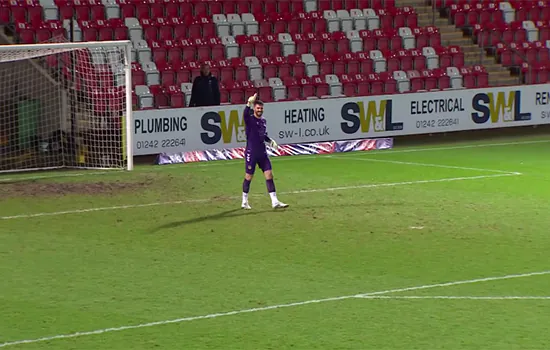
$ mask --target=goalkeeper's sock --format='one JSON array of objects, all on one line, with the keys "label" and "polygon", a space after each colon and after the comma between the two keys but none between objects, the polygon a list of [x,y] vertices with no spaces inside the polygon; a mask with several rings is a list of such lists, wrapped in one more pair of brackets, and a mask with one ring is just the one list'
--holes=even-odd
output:
[{"label": "goalkeeper's sock", "polygon": [[244,179],[243,184],[243,203],[248,202],[248,195],[250,188],[251,181],[246,179]]},{"label": "goalkeeper's sock", "polygon": [[278,200],[276,194],[276,190],[275,185],[273,179],[267,179],[266,182],[267,189],[272,201],[272,203],[274,203],[278,202]]}]

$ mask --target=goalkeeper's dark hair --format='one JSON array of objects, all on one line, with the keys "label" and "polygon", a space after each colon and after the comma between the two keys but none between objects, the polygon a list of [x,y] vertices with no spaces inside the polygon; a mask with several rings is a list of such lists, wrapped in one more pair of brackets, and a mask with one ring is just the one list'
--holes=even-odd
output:
[{"label": "goalkeeper's dark hair", "polygon": [[264,102],[258,99],[256,101],[255,99],[254,105],[258,105],[263,106],[264,104]]}]

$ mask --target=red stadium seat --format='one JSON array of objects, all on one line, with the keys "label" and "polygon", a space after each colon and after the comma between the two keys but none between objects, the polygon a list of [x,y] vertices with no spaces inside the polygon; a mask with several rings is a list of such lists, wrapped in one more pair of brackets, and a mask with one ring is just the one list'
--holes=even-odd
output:
[{"label": "red stadium seat", "polygon": [[437,89],[438,87],[438,79],[435,75],[431,70],[422,70],[420,73],[424,80],[424,86],[425,90],[429,90],[428,91]]},{"label": "red stadium seat", "polygon": [[536,21],[536,26],[539,31],[539,40],[542,41],[550,40],[550,22],[544,21]]},{"label": "red stadium seat", "polygon": [[224,59],[216,61],[216,65],[219,70],[219,81],[222,82],[226,82],[233,81],[234,79],[234,71],[230,61],[225,59]]},{"label": "red stadium seat", "polygon": [[364,74],[373,72],[374,70],[374,63],[370,56],[368,52],[357,52],[357,57],[360,63],[360,72]]},{"label": "red stadium seat", "polygon": [[273,91],[271,87],[265,82],[263,81],[259,81],[256,86],[258,91],[258,95],[261,100],[265,102],[273,102]]},{"label": "red stadium seat", "polygon": [[188,83],[193,81],[195,77],[200,74],[200,64],[196,62],[181,62],[177,65],[174,65],[176,76],[176,84],[179,85],[183,83]]},{"label": "red stadium seat", "polygon": [[[334,72],[334,66],[333,62],[331,58],[328,54],[320,52],[314,55],[315,59],[317,62],[319,66],[319,73],[323,75],[329,74],[333,74]],[[344,73],[346,72],[341,72]]]},{"label": "red stadium seat", "polygon": [[390,38],[389,33],[384,30],[380,29],[377,29],[373,31],[373,35],[376,41],[376,49],[381,50],[390,50]]},{"label": "red stadium seat", "polygon": [[227,86],[229,91],[229,101],[233,104],[243,104],[245,101],[245,95],[244,90],[241,85],[237,82],[233,82],[233,83]]},{"label": "red stadium seat", "polygon": [[171,108],[182,108],[186,106],[185,96],[182,92],[180,87],[176,85],[171,85],[173,86],[168,86],[165,90],[169,97],[169,103]]},{"label": "red stadium seat", "polygon": [[35,41],[35,34],[34,30],[30,24],[22,23],[17,23],[15,28],[17,33],[19,37],[20,42],[25,44],[34,43]]},{"label": "red stadium seat", "polygon": [[239,45],[240,52],[240,56],[243,57],[253,56],[254,54],[254,45],[251,41],[249,37],[246,35],[237,35],[235,38],[236,43]]},{"label": "red stadium seat", "polygon": [[292,77],[288,77],[283,80],[283,82],[287,89],[287,99],[290,100],[296,100],[301,99],[301,88],[298,83],[296,79]]},{"label": "red stadium seat", "polygon": [[383,90],[385,94],[395,94],[397,90],[397,82],[393,77],[392,73],[388,72],[382,72],[379,74],[381,81],[382,81],[384,85]]},{"label": "red stadium seat", "polygon": [[297,83],[301,90],[301,98],[306,98],[315,96],[315,86],[309,77],[303,77],[299,79],[297,79]]},{"label": "red stadium seat", "polygon": [[431,70],[431,74],[437,79],[437,86],[440,90],[444,89],[450,88],[450,78],[446,73],[446,71],[440,68],[435,69]]},{"label": "red stadium seat", "polygon": [[97,23],[86,20],[79,21],[79,25],[82,31],[82,36],[84,41],[97,41],[98,39],[98,32]]},{"label": "red stadium seat", "polygon": [[323,77],[318,75],[317,76],[313,76],[311,80],[315,87],[315,94],[318,98],[319,97],[330,95],[330,87],[328,83],[327,84]]},{"label": "red stadium seat", "polygon": [[488,73],[483,66],[477,65],[476,65],[471,68],[476,79],[476,86],[480,88],[484,88],[489,86],[489,77]]},{"label": "red stadium seat", "polygon": [[539,41],[538,41],[534,43],[536,48],[537,48],[538,61],[541,62],[548,62],[550,59],[550,52],[549,50],[543,42]]},{"label": "red stadium seat", "polygon": [[238,81],[248,80],[248,69],[245,64],[243,59],[241,58],[232,58],[231,61],[232,66],[234,71],[235,71],[235,80]]},{"label": "red stadium seat", "polygon": [[145,80],[145,73],[139,63],[133,62],[132,65],[132,82],[133,86],[140,85],[146,85]]},{"label": "red stadium seat", "polygon": [[367,81],[366,75],[358,74],[356,74],[353,79],[355,82],[357,86],[357,95],[362,96],[370,95],[371,94],[370,83],[368,79]]},{"label": "red stadium seat", "polygon": [[176,74],[173,66],[166,62],[161,63],[163,64],[157,64],[157,68],[160,74],[160,79],[162,87],[166,87],[177,84],[176,83]]},{"label": "red stadium seat", "polygon": [[[387,63],[387,70],[391,72],[402,69],[401,68],[401,64],[400,57],[398,53],[399,52],[395,52],[390,54],[390,55],[386,57]],[[405,50],[399,50],[400,52]]]},{"label": "red stadium seat", "polygon": [[[331,41],[335,43],[336,49],[337,52],[342,54],[345,53],[350,52],[350,44],[349,40],[344,32],[333,32],[331,35]],[[329,54],[331,54],[331,52],[326,50],[326,45],[325,48],[325,52]]]},{"label": "red stadium seat", "polygon": [[468,89],[470,88],[474,88],[476,87],[475,78],[471,69],[467,67],[461,67],[460,70],[460,74],[462,75],[463,83],[462,82],[463,87]]},{"label": "red stadium seat", "polygon": [[240,83],[243,89],[245,96],[251,96],[256,93],[257,93],[257,89],[255,87],[253,82],[248,80],[243,80],[245,81],[241,81]]},{"label": "red stadium seat", "polygon": [[90,19],[96,21],[101,20],[105,20],[105,6],[95,4],[97,5],[91,5],[90,8]]},{"label": "red stadium seat", "polygon": [[353,75],[344,74],[339,77],[339,79],[342,84],[342,90],[344,95],[348,97],[352,97],[357,95],[357,83],[356,85],[354,78],[355,75]]},{"label": "red stadium seat", "polygon": [[305,63],[304,63],[299,55],[290,55],[287,57],[289,66],[292,70],[292,76],[296,78],[301,78],[306,76],[306,68]]},{"label": "red stadium seat", "polygon": [[[416,50],[399,50],[397,51],[400,62],[401,70],[406,71],[411,70],[415,67],[414,66],[415,61],[413,61],[413,56],[411,51],[413,51],[417,54]],[[418,56],[414,57],[415,58]]]},{"label": "red stadium seat", "polygon": [[35,39],[37,43],[44,42],[48,41],[52,36],[52,34],[48,26],[44,23],[40,27],[35,29]]},{"label": "red stadium seat", "polygon": [[154,98],[154,106],[157,108],[166,108],[170,107],[170,104],[168,95],[162,86],[158,85],[150,85],[149,88]]},{"label": "red stadium seat", "polygon": [[418,71],[414,70],[409,70],[411,71],[407,71],[407,77],[408,77],[411,84],[410,83],[410,88],[411,92],[416,92],[420,90],[424,90],[425,88],[425,83],[424,76],[421,75]]},{"label": "red stadium seat", "polygon": [[[289,62],[289,59],[285,57],[274,57],[273,59],[274,65],[275,63],[278,67],[278,77],[283,80],[288,77],[292,76],[293,74],[293,68]],[[292,59],[293,63],[299,60],[299,58],[293,56],[289,57]]]},{"label": "red stadium seat", "polygon": [[300,33],[297,33],[292,35],[293,41],[295,43],[296,47],[296,53],[299,54],[309,53],[310,52],[310,48],[309,41],[306,39],[304,35]]},{"label": "red stadium seat", "polygon": [[461,51],[460,47],[456,46],[450,46],[448,47],[448,51],[452,57],[452,62],[453,66],[457,67],[461,67],[464,66],[464,52]]},{"label": "red stadium seat", "polygon": [[272,57],[260,57],[259,60],[262,67],[264,80],[265,79],[273,78],[278,76],[278,69]]},{"label": "red stadium seat", "polygon": [[[384,83],[381,78],[379,74],[375,73],[370,73],[366,75],[366,80],[367,80],[370,87],[370,93],[373,95],[380,95],[384,93]],[[361,93],[361,84],[359,84],[359,93]]]}]

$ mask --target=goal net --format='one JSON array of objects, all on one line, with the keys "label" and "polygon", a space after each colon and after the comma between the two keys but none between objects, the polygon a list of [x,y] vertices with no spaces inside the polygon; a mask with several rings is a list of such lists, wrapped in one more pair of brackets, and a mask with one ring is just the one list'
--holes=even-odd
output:
[{"label": "goal net", "polygon": [[70,168],[111,169],[132,169],[131,122],[132,118],[131,47],[127,40],[106,42],[53,43],[25,45],[0,45],[0,172]]}]

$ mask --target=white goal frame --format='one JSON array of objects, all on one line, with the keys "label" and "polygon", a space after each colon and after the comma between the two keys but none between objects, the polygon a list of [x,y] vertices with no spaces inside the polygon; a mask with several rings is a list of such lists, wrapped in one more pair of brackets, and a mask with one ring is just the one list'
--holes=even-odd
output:
[{"label": "white goal frame", "polygon": [[[120,131],[122,144],[121,150],[126,158],[125,166],[116,168],[108,167],[90,167],[63,165],[51,167],[42,167],[18,169],[9,169],[0,171],[0,175],[3,173],[7,173],[31,171],[43,171],[47,170],[68,168],[85,169],[107,169],[120,170],[122,169],[130,171],[134,169],[133,154],[133,116],[132,93],[132,44],[130,40],[122,40],[118,41],[103,41],[40,43],[34,44],[18,44],[0,45],[0,55],[5,55],[11,51],[18,52],[21,56],[12,61],[26,60],[48,56],[46,55],[68,52],[78,49],[102,49],[117,48],[124,52],[123,57],[124,72],[125,108],[124,118],[120,120],[123,124]],[[36,62],[31,62],[37,69],[42,70]],[[64,101],[62,108],[68,108],[68,102]],[[26,50],[28,55],[20,54]],[[55,81],[56,86],[62,83]]]}]

